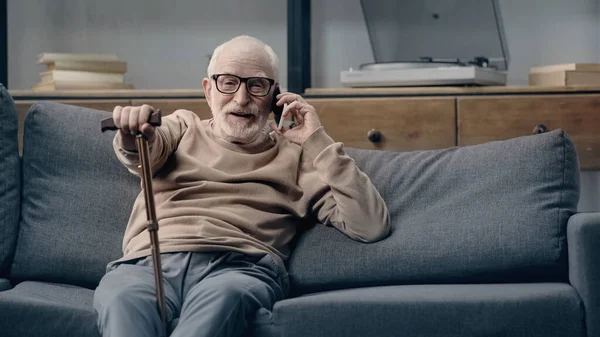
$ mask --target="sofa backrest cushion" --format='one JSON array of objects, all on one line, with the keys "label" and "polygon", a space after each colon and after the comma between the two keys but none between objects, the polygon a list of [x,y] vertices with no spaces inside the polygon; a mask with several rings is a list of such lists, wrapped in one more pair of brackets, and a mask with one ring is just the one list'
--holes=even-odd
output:
[{"label": "sofa backrest cushion", "polygon": [[20,162],[18,150],[18,118],[13,99],[4,86],[0,83],[0,277],[7,276],[14,251],[17,238],[17,233],[19,221],[20,197]]},{"label": "sofa backrest cushion", "polygon": [[389,237],[377,243],[367,244],[352,241],[333,228],[320,225],[311,228],[300,236],[288,265],[293,291],[300,293],[329,289],[373,285],[424,283],[500,282],[520,282],[565,279],[567,275],[566,226],[568,218],[576,211],[579,198],[579,163],[573,143],[565,132],[558,130],[552,132],[471,146],[427,151],[402,152],[350,149],[345,150],[372,180],[389,207],[393,230]]},{"label": "sofa backrest cushion", "polygon": [[122,256],[122,239],[134,200],[140,190],[140,180],[128,172],[116,158],[112,145],[114,132],[100,133],[100,120],[112,115],[107,112],[49,102],[42,102],[32,106],[25,121],[22,163],[23,167],[22,210],[18,241],[11,276],[16,280],[38,280],[94,287],[104,274],[107,263]]}]

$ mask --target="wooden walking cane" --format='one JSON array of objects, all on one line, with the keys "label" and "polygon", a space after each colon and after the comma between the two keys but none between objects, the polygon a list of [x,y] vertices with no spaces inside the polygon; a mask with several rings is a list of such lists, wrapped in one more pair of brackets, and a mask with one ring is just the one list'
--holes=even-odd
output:
[{"label": "wooden walking cane", "polygon": [[[150,235],[151,251],[153,263],[155,282],[155,291],[162,324],[162,333],[165,337],[167,333],[166,314],[166,306],[163,287],[162,269],[160,257],[160,250],[158,236],[158,225],[152,187],[152,176],[149,153],[148,139],[140,131],[136,136],[136,144],[138,151],[142,171],[141,173],[142,183],[145,199],[147,219],[146,226]],[[112,130],[117,130],[112,117],[101,120],[101,131]],[[150,115],[149,123],[154,126],[161,126],[161,110],[157,110]]]}]

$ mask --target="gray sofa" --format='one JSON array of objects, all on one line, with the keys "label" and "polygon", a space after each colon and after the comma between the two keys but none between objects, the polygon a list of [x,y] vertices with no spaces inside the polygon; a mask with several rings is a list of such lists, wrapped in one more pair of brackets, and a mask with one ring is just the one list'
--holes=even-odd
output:
[{"label": "gray sofa", "polygon": [[[353,242],[334,229],[317,224],[301,232],[288,265],[292,290],[290,298],[276,303],[272,311],[259,310],[246,335],[275,337],[338,336],[600,336],[600,213],[578,213],[579,167],[574,145],[566,133],[558,131],[472,146],[429,151],[398,152],[346,149],[381,192],[391,212],[393,231],[389,238],[373,244]],[[0,336],[98,336],[92,302],[93,292],[109,261],[120,257],[123,232],[140,183],[117,162],[110,143],[114,133],[100,133],[99,121],[110,113],[44,101],[32,106],[25,121],[22,157],[17,151],[17,116],[9,94],[1,87],[0,124]]]}]

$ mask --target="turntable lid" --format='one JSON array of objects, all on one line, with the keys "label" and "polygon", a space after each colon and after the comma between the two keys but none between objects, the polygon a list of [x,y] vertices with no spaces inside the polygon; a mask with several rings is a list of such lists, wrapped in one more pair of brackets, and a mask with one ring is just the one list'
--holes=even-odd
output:
[{"label": "turntable lid", "polygon": [[509,58],[498,0],[404,0],[400,1],[378,0],[361,0],[362,7],[372,46],[376,63],[418,61],[425,57],[429,57],[436,61],[461,61],[467,63],[477,57],[487,57],[491,65],[500,70],[507,70]]}]

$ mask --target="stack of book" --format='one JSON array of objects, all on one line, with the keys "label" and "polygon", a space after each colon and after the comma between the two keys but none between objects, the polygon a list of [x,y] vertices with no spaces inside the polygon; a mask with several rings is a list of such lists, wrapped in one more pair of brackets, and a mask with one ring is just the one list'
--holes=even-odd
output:
[{"label": "stack of book", "polygon": [[133,86],[125,83],[124,75],[127,70],[127,63],[119,60],[117,55],[111,54],[87,54],[65,53],[41,53],[37,59],[37,64],[42,64],[47,66],[47,70],[40,73],[40,81],[31,88],[35,91],[64,90],[96,90],[119,89],[133,89]]},{"label": "stack of book", "polygon": [[600,64],[582,63],[572,63],[568,64],[560,64],[536,67],[530,68],[529,79],[529,85],[536,86],[600,86]]}]

